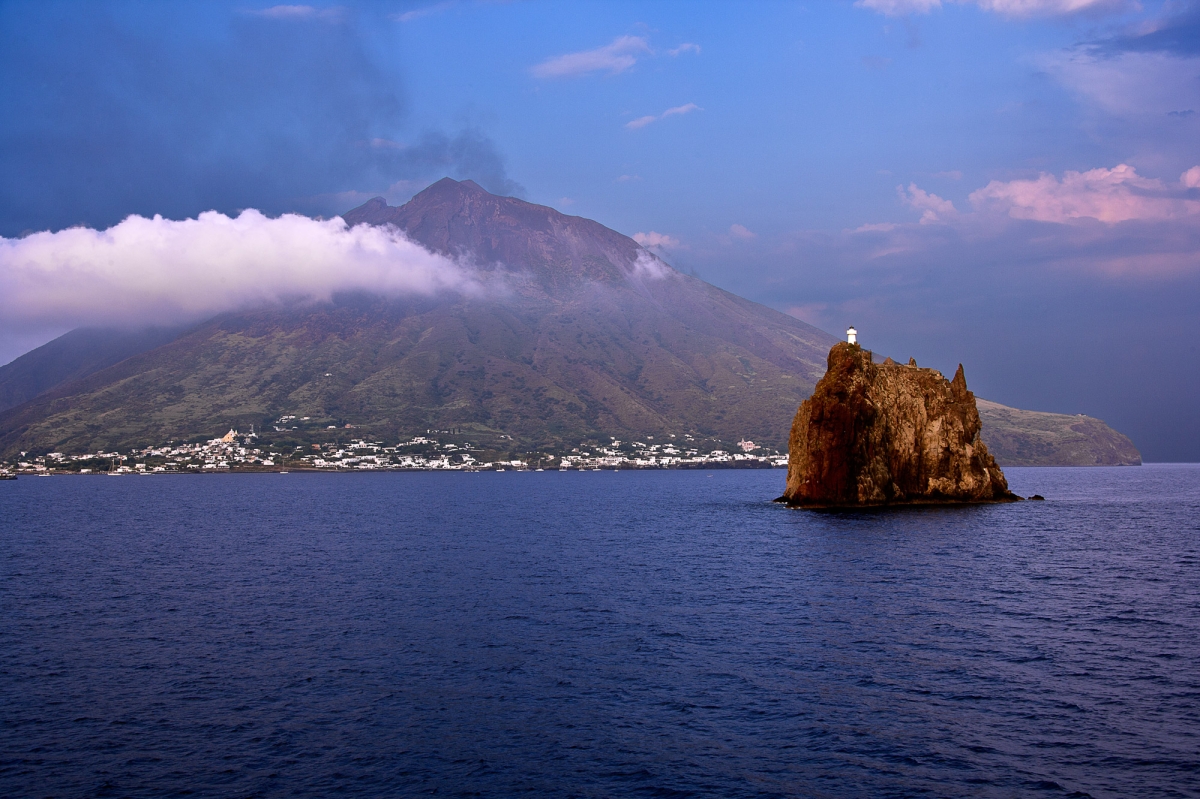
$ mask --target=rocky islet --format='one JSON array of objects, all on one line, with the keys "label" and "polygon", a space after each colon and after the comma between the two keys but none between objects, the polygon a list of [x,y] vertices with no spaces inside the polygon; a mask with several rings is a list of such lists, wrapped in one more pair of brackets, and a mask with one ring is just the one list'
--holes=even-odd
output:
[{"label": "rocky islet", "polygon": [[872,353],[857,344],[840,342],[829,351],[827,372],[798,410],[791,428],[787,488],[780,500],[792,506],[816,508],[1002,502],[1020,500],[1008,489],[1007,480],[980,437],[981,423],[973,393],[968,390],[961,364],[952,380],[947,380],[938,370],[918,367],[914,360],[903,366],[889,359],[880,365],[873,362]]}]

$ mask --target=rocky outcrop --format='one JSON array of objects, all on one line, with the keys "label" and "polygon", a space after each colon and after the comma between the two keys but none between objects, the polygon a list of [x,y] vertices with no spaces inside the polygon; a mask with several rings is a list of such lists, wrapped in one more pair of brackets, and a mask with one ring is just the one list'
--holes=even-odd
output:
[{"label": "rocky outcrop", "polygon": [[968,390],[961,364],[951,382],[936,370],[887,361],[875,365],[869,350],[843,342],[835,345],[829,353],[827,372],[798,410],[792,425],[787,489],[780,500],[795,506],[825,508],[917,504],[1003,502],[1021,499],[1009,491],[1005,477],[979,437],[981,426],[974,395]]}]

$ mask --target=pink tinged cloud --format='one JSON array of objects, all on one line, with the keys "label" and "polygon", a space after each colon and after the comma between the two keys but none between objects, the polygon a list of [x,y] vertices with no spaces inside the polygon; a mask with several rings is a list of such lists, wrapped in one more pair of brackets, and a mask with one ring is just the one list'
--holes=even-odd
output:
[{"label": "pink tinged cloud", "polygon": [[341,218],[322,221],[296,215],[269,218],[252,208],[233,218],[211,211],[183,221],[132,216],[105,231],[83,228],[37,233],[15,239],[0,239],[0,317],[8,328],[101,324],[156,324],[195,321],[221,312],[275,302],[329,300],[336,292],[362,290],[386,296],[429,295],[448,290],[474,294],[481,290],[474,276],[443,256],[429,252],[394,229],[362,225],[349,229]]},{"label": "pink tinged cloud", "polygon": [[740,224],[735,223],[730,226],[729,231],[730,235],[735,238],[740,240],[747,241],[757,238],[757,234]]},{"label": "pink tinged cloud", "polygon": [[1111,169],[1098,168],[1084,172],[1065,171],[1061,180],[1046,173],[1033,180],[994,181],[971,194],[969,199],[976,208],[1004,213],[1013,218],[1061,224],[1083,219],[1094,219],[1109,225],[1130,220],[1165,221],[1200,215],[1200,200],[1185,196],[1186,190],[1200,184],[1200,166],[1182,173],[1178,188],[1166,185],[1160,180],[1139,176],[1133,167],[1121,164]]},{"label": "pink tinged cloud", "polygon": [[677,247],[681,244],[679,240],[669,235],[660,233],[653,231],[647,233],[641,232],[636,233],[633,238],[637,243],[644,247],[649,249],[658,248],[670,248]]},{"label": "pink tinged cloud", "polygon": [[958,214],[952,202],[944,199],[935,194],[929,193],[921,189],[914,183],[910,183],[907,192],[903,186],[897,186],[897,193],[903,202],[913,208],[922,211],[922,215],[919,221],[922,225],[944,222]]},{"label": "pink tinged cloud", "polygon": [[254,15],[270,19],[298,20],[309,19],[318,19],[330,21],[340,20],[344,15],[344,9],[337,6],[323,9],[308,5],[293,5],[281,4],[250,12]]},{"label": "pink tinged cloud", "polygon": [[550,58],[531,68],[531,72],[534,76],[542,79],[581,76],[596,72],[607,72],[611,74],[618,74],[635,66],[638,55],[652,53],[647,38],[627,35],[618,37],[608,45],[591,50],[566,54]]}]

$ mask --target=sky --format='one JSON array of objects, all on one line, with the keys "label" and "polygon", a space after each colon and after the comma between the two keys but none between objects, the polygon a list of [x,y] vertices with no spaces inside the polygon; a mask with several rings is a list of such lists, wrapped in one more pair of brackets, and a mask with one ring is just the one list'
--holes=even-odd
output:
[{"label": "sky", "polygon": [[[1200,459],[1200,4],[1181,0],[822,0],[818,2],[384,2],[357,4],[9,2],[0,4],[0,298],[0,364],[81,323],[156,323],[220,306],[226,296],[276,297],[296,247],[315,254],[305,286],[336,291],[321,265],[353,252],[365,281],[384,254],[405,261],[404,285],[427,285],[436,267],[397,241],[352,239],[323,222],[380,194],[396,205],[446,175],[599,221],[635,238],[681,270],[838,334],[853,323],[865,347],[952,373],[960,361],[975,394],[1015,407],[1096,416],[1130,436],[1148,461]],[[154,253],[176,252],[200,231],[220,231],[224,248],[169,264],[173,281],[154,271]],[[259,247],[292,242],[251,265],[224,256],[249,238]]]}]

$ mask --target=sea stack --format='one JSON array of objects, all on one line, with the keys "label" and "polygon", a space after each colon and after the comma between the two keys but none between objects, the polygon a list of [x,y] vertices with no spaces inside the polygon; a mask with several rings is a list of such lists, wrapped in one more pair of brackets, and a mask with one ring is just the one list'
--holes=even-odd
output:
[{"label": "sea stack", "polygon": [[787,488],[780,500],[792,506],[815,508],[843,508],[873,506],[1007,502],[1021,499],[1009,491],[1005,477],[979,436],[981,424],[973,393],[968,390],[961,363],[951,382],[935,369],[894,363],[890,358],[880,365],[872,362],[872,353],[856,343],[840,342],[829,351],[827,372],[798,410],[791,429]]}]

